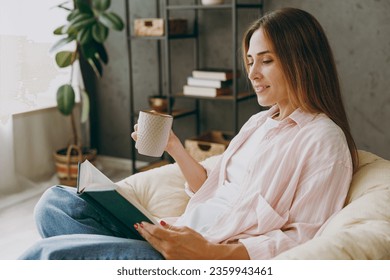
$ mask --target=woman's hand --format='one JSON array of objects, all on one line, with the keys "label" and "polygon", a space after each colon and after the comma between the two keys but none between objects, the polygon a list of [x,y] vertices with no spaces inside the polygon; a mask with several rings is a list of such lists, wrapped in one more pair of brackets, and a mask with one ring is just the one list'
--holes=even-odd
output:
[{"label": "woman's hand", "polygon": [[[178,150],[178,147],[182,146],[182,145],[178,137],[174,134],[172,130],[171,129],[167,145],[164,150],[173,156],[171,153],[174,153],[174,151]],[[134,129],[134,130],[131,134],[132,139],[137,142],[137,138],[138,124],[135,124]]]},{"label": "woman's hand", "polygon": [[241,243],[231,244],[214,244],[208,241],[201,235],[195,231],[187,227],[177,227],[167,224],[163,221],[161,221],[161,227],[144,222],[134,225],[138,232],[158,251],[168,260],[189,259],[209,259],[250,259],[245,248]]},{"label": "woman's hand", "polygon": [[135,141],[137,141],[138,124],[135,124],[134,126],[134,130],[131,134],[132,139]]},{"label": "woman's hand", "polygon": [[[170,154],[179,166],[188,184],[194,193],[203,185],[203,184],[207,178],[207,173],[203,166],[196,161],[192,157],[186,150],[182,144],[179,138],[175,135],[172,129],[169,136],[168,142],[165,148],[165,151]],[[137,135],[138,127],[137,123],[134,127],[134,132],[131,133],[131,137],[137,142]]]}]

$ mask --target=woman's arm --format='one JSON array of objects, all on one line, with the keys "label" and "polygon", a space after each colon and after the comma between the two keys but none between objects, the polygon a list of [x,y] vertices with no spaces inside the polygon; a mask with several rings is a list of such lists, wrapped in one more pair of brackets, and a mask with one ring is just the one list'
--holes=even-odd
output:
[{"label": "woman's arm", "polygon": [[176,135],[171,131],[169,139],[166,150],[174,159],[180,168],[189,186],[194,193],[199,190],[207,178],[207,173],[203,166],[196,161],[185,149]]},{"label": "woman's arm", "polygon": [[[187,152],[177,136],[171,131],[169,138],[168,143],[165,149],[173,158],[176,162],[181,170],[190,188],[194,193],[199,190],[207,178],[207,172],[204,167],[200,164]],[[134,140],[137,141],[137,131],[138,127],[136,124],[134,127],[134,131],[131,135]]]}]

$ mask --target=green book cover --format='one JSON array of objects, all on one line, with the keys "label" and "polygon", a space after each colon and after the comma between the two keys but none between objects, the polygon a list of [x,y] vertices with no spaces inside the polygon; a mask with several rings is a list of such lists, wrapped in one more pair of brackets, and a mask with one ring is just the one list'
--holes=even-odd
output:
[{"label": "green book cover", "polygon": [[118,185],[115,184],[91,163],[87,159],[83,163],[79,163],[77,187],[77,192],[79,196],[99,210],[104,212],[120,229],[133,238],[143,240],[142,236],[135,230],[133,225],[143,221],[155,224],[158,224],[155,218],[141,205],[131,197],[124,197]]}]

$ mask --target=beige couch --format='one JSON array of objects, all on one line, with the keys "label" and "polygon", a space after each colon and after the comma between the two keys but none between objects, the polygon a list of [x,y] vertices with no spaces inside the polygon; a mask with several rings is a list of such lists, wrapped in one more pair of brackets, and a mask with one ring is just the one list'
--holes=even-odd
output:
[{"label": "beige couch", "polygon": [[[346,202],[345,207],[327,223],[313,239],[301,245],[291,249],[277,256],[276,259],[390,259],[390,162],[370,153],[363,151],[359,151],[360,166],[358,170],[354,176]],[[135,197],[139,202],[155,216],[159,218],[179,215],[184,211],[188,198],[184,191],[184,180],[177,165],[173,164],[133,175],[119,182],[120,187],[127,195]],[[202,162],[205,166],[213,166],[218,157],[217,155]]]}]

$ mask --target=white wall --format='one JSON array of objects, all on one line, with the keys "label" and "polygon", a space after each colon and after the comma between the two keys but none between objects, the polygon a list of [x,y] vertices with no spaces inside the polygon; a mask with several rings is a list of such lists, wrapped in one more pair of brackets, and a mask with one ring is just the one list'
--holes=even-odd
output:
[{"label": "white wall", "polygon": [[[50,179],[55,173],[55,167],[53,153],[58,149],[66,147],[71,139],[71,129],[70,118],[62,115],[58,112],[57,108],[51,108],[20,114],[13,116],[15,170],[17,174],[33,182],[38,182]],[[25,186],[19,186],[22,190]]]}]

